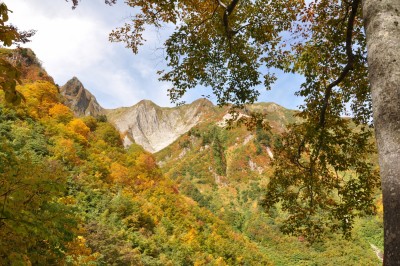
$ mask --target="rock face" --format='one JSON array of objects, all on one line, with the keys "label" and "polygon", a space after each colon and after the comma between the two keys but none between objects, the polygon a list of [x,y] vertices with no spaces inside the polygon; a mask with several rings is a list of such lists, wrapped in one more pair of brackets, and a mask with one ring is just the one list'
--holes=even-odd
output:
[{"label": "rock face", "polygon": [[15,49],[10,49],[2,48],[0,52],[0,58],[4,59],[11,63],[12,65],[17,67],[21,73],[21,80],[26,83],[27,82],[34,82],[40,80],[49,81],[47,82],[55,83],[52,77],[47,74],[46,70],[42,66],[41,61],[37,57],[33,50],[29,48],[24,48],[18,47]]},{"label": "rock face", "polygon": [[61,94],[65,97],[66,101],[66,105],[68,105],[74,112],[78,116],[83,116],[87,115],[98,116],[104,114],[104,110],[98,103],[96,99],[89,91],[85,89],[82,83],[75,77],[70,80],[63,86],[60,89]]},{"label": "rock face", "polygon": [[198,123],[202,121],[205,116],[213,109],[213,104],[209,101],[205,99],[199,99],[191,104],[173,108],[164,108],[160,107],[148,100],[143,100],[131,107],[127,108],[121,108],[108,111],[107,116],[109,121],[113,123],[121,133],[125,134],[134,140],[138,144],[142,146],[148,151],[153,153],[159,151],[172,143],[180,136],[188,131]]}]

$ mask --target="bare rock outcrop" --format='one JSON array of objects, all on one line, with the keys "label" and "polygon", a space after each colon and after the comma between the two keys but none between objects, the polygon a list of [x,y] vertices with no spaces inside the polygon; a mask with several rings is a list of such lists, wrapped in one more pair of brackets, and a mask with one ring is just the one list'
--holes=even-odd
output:
[{"label": "bare rock outcrop", "polygon": [[65,104],[71,108],[77,116],[87,116],[85,115],[98,116],[104,114],[104,110],[99,104],[96,99],[89,91],[85,89],[82,83],[75,77],[74,77],[60,88],[60,93],[64,96],[65,100]]},{"label": "bare rock outcrop", "polygon": [[114,124],[121,133],[128,135],[138,144],[142,146],[149,152],[156,152],[161,150],[176,140],[180,136],[188,131],[194,126],[201,122],[204,117],[213,107],[212,103],[205,99],[200,99],[190,104],[172,108],[168,108],[160,107],[148,100],[143,100],[131,107],[125,108],[120,108],[113,110],[109,110],[107,113],[108,120]]}]

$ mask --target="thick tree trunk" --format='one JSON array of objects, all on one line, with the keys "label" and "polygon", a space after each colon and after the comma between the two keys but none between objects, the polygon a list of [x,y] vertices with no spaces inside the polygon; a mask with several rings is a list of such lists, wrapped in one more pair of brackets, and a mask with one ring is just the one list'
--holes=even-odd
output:
[{"label": "thick tree trunk", "polygon": [[384,265],[400,265],[400,0],[363,0],[363,14],[367,39],[368,60],[369,70],[369,78],[371,86],[376,137],[378,147],[384,212]]}]

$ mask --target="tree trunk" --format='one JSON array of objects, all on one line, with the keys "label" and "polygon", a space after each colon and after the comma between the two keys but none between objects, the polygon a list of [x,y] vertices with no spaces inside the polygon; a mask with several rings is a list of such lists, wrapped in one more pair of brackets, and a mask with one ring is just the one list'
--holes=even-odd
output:
[{"label": "tree trunk", "polygon": [[378,148],[384,211],[384,265],[400,265],[400,0],[363,0],[363,17],[367,40],[368,61],[369,69],[369,78],[371,86],[374,120],[376,137]]}]

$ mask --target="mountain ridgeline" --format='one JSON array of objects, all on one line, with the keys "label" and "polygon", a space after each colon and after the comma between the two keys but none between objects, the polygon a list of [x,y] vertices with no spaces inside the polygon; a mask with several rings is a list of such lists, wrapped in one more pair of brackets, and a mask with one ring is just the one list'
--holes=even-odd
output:
[{"label": "mountain ridgeline", "polygon": [[204,99],[200,99],[191,104],[173,108],[164,108],[160,107],[148,100],[143,100],[131,107],[127,108],[121,108],[107,111],[107,117],[117,128],[121,133],[125,135],[124,142],[127,147],[132,140],[144,147],[147,151],[154,153],[168,146],[183,134],[187,132],[193,127],[205,119],[207,115],[213,112],[213,107],[212,103]]},{"label": "mountain ridgeline", "polygon": [[[60,92],[65,98],[65,104],[71,108],[77,116],[83,116],[90,115],[95,117],[105,115],[110,122],[115,125],[122,135],[125,147],[127,147],[133,143],[139,144],[146,150],[152,153],[156,153],[165,148],[198,124],[209,122],[224,124],[224,120],[229,120],[228,107],[222,108],[213,105],[209,100],[202,98],[188,104],[176,107],[161,107],[149,100],[143,100],[130,107],[123,107],[115,109],[105,109],[100,106],[95,98],[83,85],[76,77],[74,77],[60,88]],[[283,132],[287,124],[295,120],[294,115],[295,111],[288,110],[274,103],[259,103],[247,107],[247,111],[255,111],[267,114],[271,124],[276,128],[277,132]]]},{"label": "mountain ridgeline", "polygon": [[[279,232],[280,217],[286,215],[278,209],[264,210],[259,203],[264,195],[269,176],[273,173],[274,149],[281,144],[280,137],[287,129],[287,125],[300,120],[295,115],[297,111],[287,109],[274,103],[258,103],[247,106],[239,116],[246,116],[251,112],[263,113],[271,128],[268,132],[260,128],[250,131],[244,126],[237,126],[226,130],[227,122],[231,117],[228,107],[217,107],[206,99],[199,99],[190,104],[172,108],[160,107],[148,100],[143,100],[135,105],[104,111],[107,118],[119,131],[125,147],[139,143],[146,151],[153,153],[159,166],[166,177],[176,182],[180,193],[195,201],[200,206],[207,209],[236,230],[262,247],[266,248],[275,265],[300,265],[311,261],[319,265],[331,265],[325,254],[335,253],[336,261],[345,265],[355,265],[356,261],[362,260],[364,265],[378,265],[381,257],[382,240],[381,235],[382,225],[376,217],[361,219],[356,223],[355,236],[351,243],[334,234],[321,247],[321,251],[317,246],[307,247],[301,238],[288,237]],[[341,245],[346,245],[350,252],[340,255]],[[305,254],[302,258],[294,259],[298,254]],[[351,252],[354,262],[348,261]],[[365,250],[368,250],[368,256],[364,257]]]},{"label": "mountain ridgeline", "polygon": [[277,158],[276,153],[288,124],[298,121],[295,111],[286,109],[274,103],[257,103],[242,110],[240,116],[247,117],[252,110],[263,114],[271,127],[269,131],[259,127],[250,131],[243,124],[226,129],[227,121],[231,118],[228,107],[217,107],[204,98],[189,104],[172,108],[160,107],[146,99],[132,106],[109,110],[102,108],[95,98],[76,77],[59,88],[43,68],[31,50],[22,48],[15,50],[2,50],[2,57],[21,67],[22,83],[17,89],[27,100],[18,106],[9,106],[0,93],[0,265],[232,265],[379,265],[383,243],[381,196],[376,192],[378,215],[357,219],[351,239],[347,240],[336,234],[328,235],[323,242],[309,243],[302,237],[284,235],[280,232],[281,220],[286,214],[280,205],[266,210],[260,204]]}]

